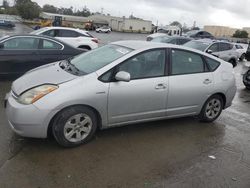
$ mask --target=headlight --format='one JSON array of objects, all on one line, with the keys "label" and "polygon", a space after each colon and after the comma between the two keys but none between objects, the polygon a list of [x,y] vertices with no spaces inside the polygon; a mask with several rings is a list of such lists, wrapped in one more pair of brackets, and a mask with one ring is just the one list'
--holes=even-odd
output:
[{"label": "headlight", "polygon": [[29,105],[27,104],[32,104],[46,95],[52,92],[57,89],[58,89],[58,86],[54,85],[42,85],[37,87],[36,87],[29,90],[25,92],[18,98],[18,102],[20,102],[22,104]]}]

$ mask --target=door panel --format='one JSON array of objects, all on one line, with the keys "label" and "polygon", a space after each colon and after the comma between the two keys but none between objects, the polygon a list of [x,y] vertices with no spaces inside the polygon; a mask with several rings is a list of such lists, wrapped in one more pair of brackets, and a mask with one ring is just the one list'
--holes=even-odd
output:
[{"label": "door panel", "polygon": [[200,110],[213,88],[213,77],[212,73],[206,71],[205,63],[200,55],[192,52],[181,50],[172,50],[171,54],[171,74],[172,74],[169,78],[169,90],[167,110],[167,115],[171,117],[189,115],[193,115],[199,113]]},{"label": "door panel", "polygon": [[190,115],[195,114],[200,111],[201,107],[204,103],[210,94],[213,88],[213,78],[212,73],[201,73],[199,74],[181,75],[169,77],[169,93],[168,98],[167,115],[171,117],[172,116]]},{"label": "door panel", "polygon": [[34,68],[39,64],[40,60],[38,53],[37,55],[37,50],[0,50],[0,74],[7,74],[5,73],[12,74],[22,74]]},{"label": "door panel", "polygon": [[156,50],[146,51],[135,56],[122,63],[115,68],[115,72],[125,71],[130,74],[131,81],[127,82],[111,82],[110,85],[108,100],[108,109],[109,123],[114,124],[124,122],[155,118],[161,117],[165,115],[167,101],[168,87],[168,78],[165,74],[166,56],[166,49],[158,49]]},{"label": "door panel", "polygon": [[133,80],[129,82],[118,82],[110,83],[108,109],[109,123],[112,124],[123,122],[152,118],[161,117],[165,115],[167,101],[168,85],[168,77],[162,77],[160,78],[153,78],[138,80]]}]

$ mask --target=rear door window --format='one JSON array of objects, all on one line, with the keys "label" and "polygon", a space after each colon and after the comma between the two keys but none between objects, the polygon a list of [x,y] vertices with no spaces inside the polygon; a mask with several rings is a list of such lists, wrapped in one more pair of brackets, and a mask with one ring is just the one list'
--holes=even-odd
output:
[{"label": "rear door window", "polygon": [[62,49],[62,45],[59,44],[55,42],[49,40],[41,39],[42,40],[41,44],[42,42],[41,47],[41,49],[51,49],[58,50]]},{"label": "rear door window", "polygon": [[59,37],[70,37],[68,38],[73,37],[71,38],[79,37],[79,34],[77,32],[69,30],[60,30],[59,33]]},{"label": "rear door window", "polygon": [[202,57],[198,54],[192,52],[181,50],[173,49],[171,54],[172,54],[171,60],[172,58],[171,71],[172,75],[178,75],[187,74],[200,73],[205,72],[205,68],[204,63]]}]

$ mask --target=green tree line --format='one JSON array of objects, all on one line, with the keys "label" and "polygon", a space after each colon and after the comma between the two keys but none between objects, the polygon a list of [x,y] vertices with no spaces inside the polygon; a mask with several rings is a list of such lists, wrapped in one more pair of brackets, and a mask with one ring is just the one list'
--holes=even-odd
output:
[{"label": "green tree line", "polygon": [[0,14],[4,14],[17,15],[21,16],[24,19],[30,19],[39,18],[39,16],[42,11],[46,12],[53,13],[68,15],[82,16],[86,17],[90,15],[91,15],[91,12],[85,5],[84,8],[76,10],[73,10],[73,7],[67,8],[61,7],[59,8],[52,5],[47,4],[42,7],[40,7],[37,3],[30,0],[15,0],[13,6],[10,6],[8,0],[3,0],[2,2],[2,6],[0,6]]}]

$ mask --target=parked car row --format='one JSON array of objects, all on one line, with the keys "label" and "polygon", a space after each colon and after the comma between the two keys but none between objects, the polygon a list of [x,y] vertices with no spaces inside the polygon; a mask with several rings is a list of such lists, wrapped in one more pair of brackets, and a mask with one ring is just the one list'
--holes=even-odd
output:
[{"label": "parked car row", "polygon": [[[169,43],[178,45],[182,45],[198,50],[209,53],[230,63],[235,67],[237,64],[238,60],[244,61],[243,60],[245,59],[246,55],[246,49],[245,49],[239,44],[234,44],[229,42],[218,40],[214,40],[209,38],[209,37],[205,39],[196,39],[189,37],[173,36],[169,36],[165,34],[157,33],[154,34],[149,36],[148,36],[146,40],[148,41],[155,42]],[[200,32],[191,32],[197,34]],[[193,35],[188,35],[191,36]]]}]

